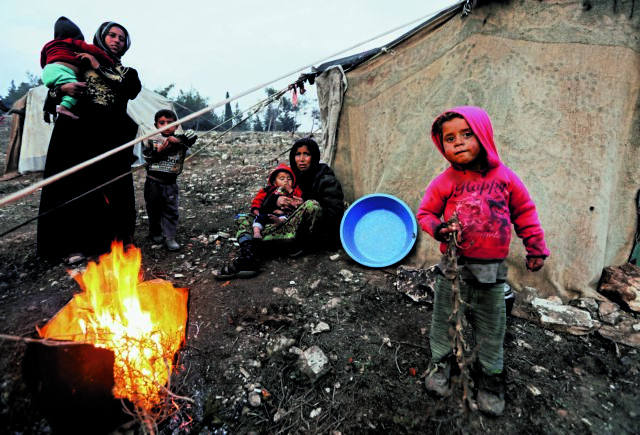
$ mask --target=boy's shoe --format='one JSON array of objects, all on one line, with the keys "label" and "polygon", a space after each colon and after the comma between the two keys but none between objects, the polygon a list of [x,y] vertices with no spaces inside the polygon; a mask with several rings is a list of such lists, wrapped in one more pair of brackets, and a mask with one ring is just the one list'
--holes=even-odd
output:
[{"label": "boy's shoe", "polygon": [[164,236],[160,235],[158,236],[152,236],[150,237],[153,242],[156,243],[162,243],[164,240]]},{"label": "boy's shoe", "polygon": [[482,373],[480,380],[479,390],[477,396],[477,403],[479,410],[491,416],[497,416],[501,415],[505,407],[504,392],[504,377],[502,373],[490,376]]},{"label": "boy's shoe", "polygon": [[180,245],[173,239],[166,239],[165,241],[165,245],[168,250],[171,251],[176,251],[180,249]]},{"label": "boy's shoe", "polygon": [[75,253],[70,255],[63,260],[67,266],[70,266],[77,265],[85,261],[87,261],[86,260],[85,256],[81,253]]},{"label": "boy's shoe", "polygon": [[450,359],[446,358],[442,362],[434,363],[430,371],[425,380],[425,385],[427,389],[428,393],[437,397],[443,397],[449,395],[451,391],[451,366]]}]

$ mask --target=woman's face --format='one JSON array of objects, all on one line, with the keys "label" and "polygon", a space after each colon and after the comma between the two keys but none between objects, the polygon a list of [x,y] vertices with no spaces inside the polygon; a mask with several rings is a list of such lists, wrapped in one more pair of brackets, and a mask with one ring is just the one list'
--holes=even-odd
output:
[{"label": "woman's face", "polygon": [[117,26],[112,26],[108,31],[105,37],[105,45],[111,52],[117,56],[124,50],[126,43],[126,36],[124,30]]},{"label": "woman's face", "polygon": [[299,147],[296,151],[295,156],[295,162],[298,170],[302,173],[310,169],[312,157],[307,146],[304,145]]}]

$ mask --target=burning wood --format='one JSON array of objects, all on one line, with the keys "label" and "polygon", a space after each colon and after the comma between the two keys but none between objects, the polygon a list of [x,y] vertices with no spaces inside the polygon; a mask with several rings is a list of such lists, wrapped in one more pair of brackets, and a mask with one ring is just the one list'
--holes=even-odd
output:
[{"label": "burning wood", "polygon": [[114,243],[110,254],[102,255],[99,264],[89,263],[85,272],[74,277],[84,291],[78,294],[38,332],[42,338],[86,343],[111,350],[115,356],[113,397],[128,399],[140,410],[150,411],[167,396],[166,386],[174,366],[174,358],[184,342],[188,313],[188,289],[176,289],[171,283],[159,279],[141,282],[139,276],[141,261],[141,251],[135,247],[124,252],[122,244]]}]

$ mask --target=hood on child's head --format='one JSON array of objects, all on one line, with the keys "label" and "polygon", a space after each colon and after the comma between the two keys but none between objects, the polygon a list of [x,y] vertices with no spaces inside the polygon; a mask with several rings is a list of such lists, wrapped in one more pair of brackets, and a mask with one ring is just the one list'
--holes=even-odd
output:
[{"label": "hood on child's head", "polygon": [[501,161],[494,142],[493,131],[491,121],[488,115],[482,108],[474,106],[461,106],[447,110],[437,117],[432,125],[431,132],[431,136],[433,141],[440,153],[445,156],[441,131],[438,131],[437,124],[441,117],[448,113],[456,113],[462,116],[468,123],[486,153],[487,157],[488,167],[491,168],[497,167]]},{"label": "hood on child's head", "polygon": [[80,40],[84,41],[84,36],[78,26],[66,17],[62,16],[54,23],[54,39],[69,39]]},{"label": "hood on child's head", "polygon": [[281,172],[286,172],[291,176],[292,182],[292,186],[295,186],[295,177],[294,173],[291,168],[288,165],[284,164],[279,164],[270,174],[268,180],[269,185],[272,186],[274,185],[277,174]]}]

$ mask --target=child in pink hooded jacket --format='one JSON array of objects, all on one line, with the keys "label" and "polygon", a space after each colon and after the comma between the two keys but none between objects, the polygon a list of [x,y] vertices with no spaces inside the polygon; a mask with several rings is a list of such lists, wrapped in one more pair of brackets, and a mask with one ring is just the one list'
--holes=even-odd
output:
[{"label": "child in pink hooded jacket", "polygon": [[[445,254],[449,237],[453,235],[459,239],[458,271],[462,305],[473,328],[479,349],[478,358],[482,371],[477,399],[478,407],[490,415],[500,415],[504,409],[503,344],[506,327],[506,312],[503,289],[508,270],[504,260],[508,256],[512,224],[517,235],[522,239],[527,252],[526,267],[532,271],[540,270],[549,254],[535,206],[524,184],[515,173],[501,162],[494,142],[491,122],[486,112],[478,107],[462,106],[450,110],[437,117],[431,129],[433,143],[451,165],[430,183],[421,202],[417,216],[421,228],[441,243],[440,250]],[[432,369],[426,381],[428,391],[437,395],[446,395],[450,388],[452,325],[451,281],[440,275],[437,280],[430,338]],[[455,213],[460,223],[447,225],[447,221]]]}]

